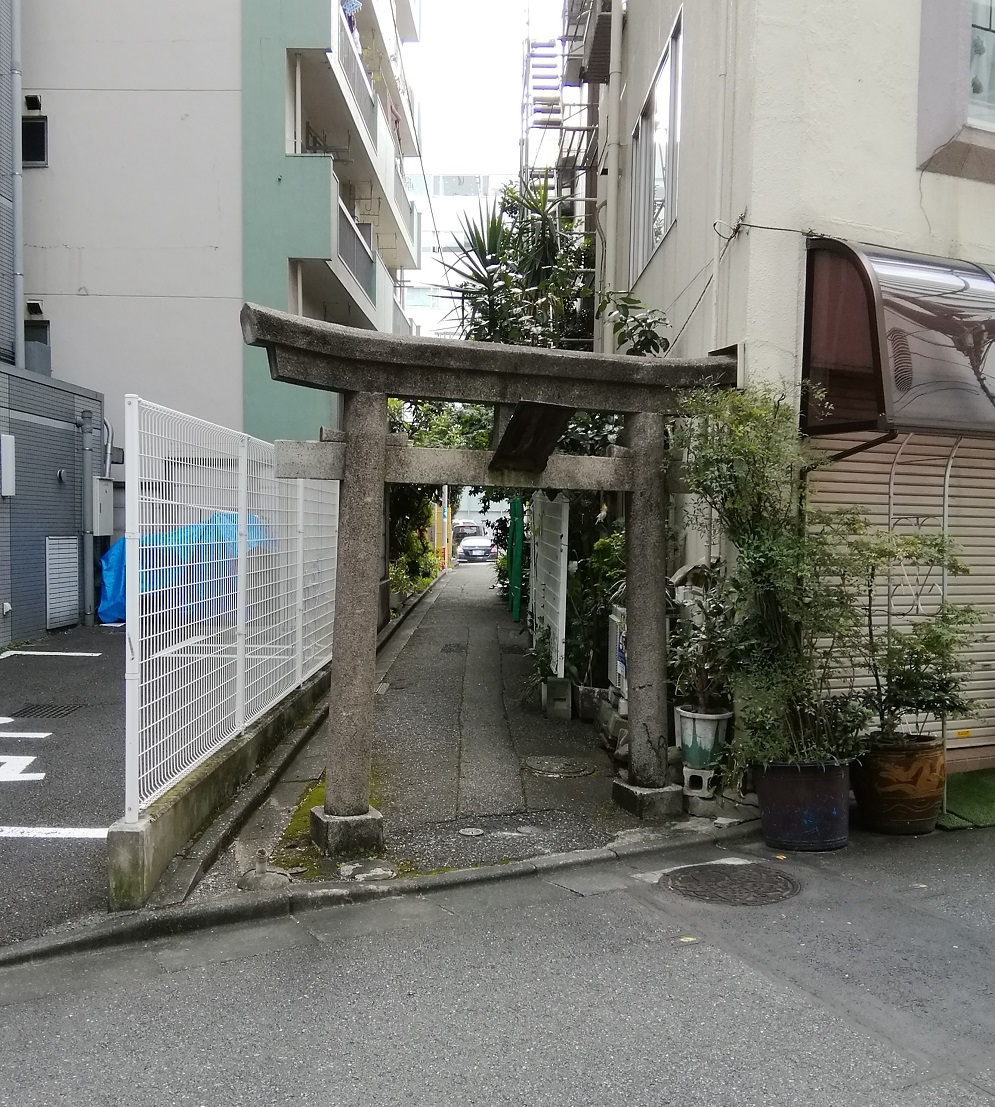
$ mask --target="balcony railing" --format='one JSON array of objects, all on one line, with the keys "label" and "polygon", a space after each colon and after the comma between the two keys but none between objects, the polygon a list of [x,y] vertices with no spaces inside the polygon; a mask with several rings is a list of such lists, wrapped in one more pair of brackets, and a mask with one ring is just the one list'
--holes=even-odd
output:
[{"label": "balcony railing", "polygon": [[375,255],[371,244],[367,240],[340,199],[339,203],[338,252],[340,258],[369,297],[372,303],[376,304],[376,268]]},{"label": "balcony railing", "polygon": [[409,336],[412,334],[412,326],[410,321],[405,314],[403,306],[395,294],[393,302],[393,332],[396,335]]},{"label": "balcony railing", "polygon": [[339,60],[367,128],[372,139],[376,142],[376,99],[371,83],[356,47],[351,31],[340,6],[336,4],[339,10]]},{"label": "balcony railing", "polygon": [[403,221],[409,236],[413,241],[415,233],[415,225],[414,206],[407,194],[406,183],[395,163],[395,177],[394,181],[395,197]]}]

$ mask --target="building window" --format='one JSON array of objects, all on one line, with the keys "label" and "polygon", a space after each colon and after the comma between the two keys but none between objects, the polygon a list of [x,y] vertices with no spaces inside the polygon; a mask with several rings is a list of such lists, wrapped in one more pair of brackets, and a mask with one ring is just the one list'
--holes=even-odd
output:
[{"label": "building window", "polygon": [[27,167],[34,166],[44,166],[48,165],[47,142],[47,116],[29,116],[22,118],[22,164]]},{"label": "building window", "polygon": [[678,164],[681,122],[682,46],[682,19],[679,15],[660,63],[650,92],[633,133],[632,156],[631,279],[635,280],[676,219]]},{"label": "building window", "polygon": [[995,127],[995,0],[973,0],[972,7],[970,70],[970,99],[969,116],[972,122]]}]

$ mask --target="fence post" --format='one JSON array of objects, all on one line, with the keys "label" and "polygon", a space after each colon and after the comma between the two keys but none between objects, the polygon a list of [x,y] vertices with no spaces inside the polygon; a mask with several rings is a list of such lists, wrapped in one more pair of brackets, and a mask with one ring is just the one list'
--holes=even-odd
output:
[{"label": "fence post", "polygon": [[141,466],[140,443],[140,398],[129,393],[125,398],[125,587],[126,611],[125,698],[125,822],[138,823],[140,802],[139,791],[141,704],[141,618],[140,595]]},{"label": "fence post", "polygon": [[236,732],[244,730],[246,715],[246,635],[247,589],[248,521],[248,436],[243,434],[239,439],[238,467],[237,532],[236,613],[236,663],[235,718]]},{"label": "fence post", "polygon": [[569,502],[558,497],[559,503],[560,534],[559,539],[559,562],[557,586],[558,591],[557,598],[558,612],[556,633],[557,637],[556,646],[557,661],[556,668],[558,677],[565,677],[565,656],[567,605],[568,564]]},{"label": "fence post", "polygon": [[303,682],[304,662],[303,654],[304,644],[304,622],[305,616],[304,601],[305,551],[305,481],[301,479],[296,482],[297,486],[297,524],[296,605],[295,678],[297,686]]}]

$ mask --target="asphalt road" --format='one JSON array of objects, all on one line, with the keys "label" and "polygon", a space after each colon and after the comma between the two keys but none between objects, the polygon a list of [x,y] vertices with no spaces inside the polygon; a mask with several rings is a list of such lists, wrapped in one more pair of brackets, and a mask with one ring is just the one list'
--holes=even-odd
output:
[{"label": "asphalt road", "polygon": [[[993,832],[973,831],[909,840],[861,837],[838,855],[778,857],[760,845],[706,846],[399,900],[345,907],[0,971],[0,1105],[168,1103],[174,1105],[334,1104],[338,1107],[476,1105],[759,1107],[971,1107],[995,1104],[995,893],[992,886]],[[749,907],[707,904],[679,896],[667,886],[671,866],[732,860],[723,872],[774,870],[794,877],[802,890],[782,903]]]},{"label": "asphalt road", "polygon": [[[57,926],[107,910],[106,842],[100,834],[124,813],[123,630],[115,627],[80,628],[17,648],[21,651],[0,657],[0,944],[33,936]],[[51,715],[52,707],[68,713]]]}]

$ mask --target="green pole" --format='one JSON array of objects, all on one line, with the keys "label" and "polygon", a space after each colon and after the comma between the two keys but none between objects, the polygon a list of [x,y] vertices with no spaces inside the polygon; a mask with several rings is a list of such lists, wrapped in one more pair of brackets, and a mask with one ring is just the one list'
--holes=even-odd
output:
[{"label": "green pole", "polygon": [[508,573],[509,577],[509,607],[516,622],[520,621],[521,614],[523,543],[524,545],[524,516],[522,498],[515,496],[510,503],[510,532]]}]

